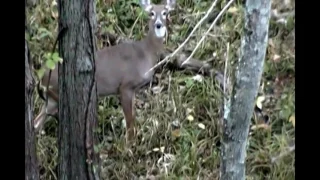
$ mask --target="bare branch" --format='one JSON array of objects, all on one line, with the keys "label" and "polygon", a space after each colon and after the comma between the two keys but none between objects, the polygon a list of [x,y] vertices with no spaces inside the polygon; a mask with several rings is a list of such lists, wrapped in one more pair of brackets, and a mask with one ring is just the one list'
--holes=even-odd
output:
[{"label": "bare branch", "polygon": [[203,42],[205,38],[209,33],[220,18],[222,15],[229,7],[234,1],[235,0],[230,0],[228,3],[221,11],[217,16],[214,21],[210,26],[206,32],[202,37],[199,42],[198,42],[196,46],[190,55],[185,61],[186,62],[182,63],[182,65],[189,61],[193,55],[194,55],[196,51],[199,47],[202,42]]}]

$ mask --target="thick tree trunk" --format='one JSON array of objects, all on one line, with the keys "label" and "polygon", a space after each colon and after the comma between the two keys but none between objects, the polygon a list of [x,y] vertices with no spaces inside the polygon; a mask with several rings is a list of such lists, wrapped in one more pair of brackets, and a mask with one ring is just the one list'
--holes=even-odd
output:
[{"label": "thick tree trunk", "polygon": [[98,156],[93,152],[94,139],[96,139],[93,134],[95,126],[97,125],[97,99],[95,77],[95,50],[96,48],[94,34],[94,30],[96,26],[95,9],[94,0],[59,0],[59,26],[60,32],[63,28],[67,29],[59,41],[59,53],[63,60],[63,64],[59,66],[59,136],[59,153],[58,178],[62,180],[81,180],[94,179],[98,178],[97,167]]},{"label": "thick tree trunk", "polygon": [[235,81],[229,103],[226,105],[224,117],[221,158],[221,172],[220,176],[221,180],[245,180],[245,175],[246,149],[250,122],[253,112],[255,99],[257,94],[263,70],[263,67],[266,51],[268,36],[269,18],[270,16],[271,0],[263,0],[259,1],[253,0],[247,0],[245,6],[245,19],[244,36],[241,45],[241,56],[239,60],[237,70],[235,74]]},{"label": "thick tree trunk", "polygon": [[37,161],[36,152],[35,139],[35,135],[33,127],[33,103],[32,96],[34,88],[34,80],[31,71],[29,61],[30,63],[29,51],[27,41],[25,41],[25,179],[28,180],[38,180],[39,178],[38,166]]}]

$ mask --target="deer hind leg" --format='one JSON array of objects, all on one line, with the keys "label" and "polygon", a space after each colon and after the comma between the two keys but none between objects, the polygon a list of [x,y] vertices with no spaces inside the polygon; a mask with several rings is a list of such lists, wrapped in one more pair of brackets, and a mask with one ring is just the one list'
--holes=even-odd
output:
[{"label": "deer hind leg", "polygon": [[126,127],[127,133],[126,131],[127,140],[131,141],[135,135],[134,122],[135,118],[135,114],[134,103],[133,104],[135,94],[133,89],[132,88],[122,87],[120,89],[120,98],[122,107],[126,122]]},{"label": "deer hind leg", "polygon": [[53,116],[57,114],[58,110],[58,106],[57,102],[50,98],[48,100],[48,105],[46,108],[46,104],[42,105],[41,110],[39,114],[34,120],[34,127],[36,132],[37,132],[41,131],[46,121],[48,114]]}]

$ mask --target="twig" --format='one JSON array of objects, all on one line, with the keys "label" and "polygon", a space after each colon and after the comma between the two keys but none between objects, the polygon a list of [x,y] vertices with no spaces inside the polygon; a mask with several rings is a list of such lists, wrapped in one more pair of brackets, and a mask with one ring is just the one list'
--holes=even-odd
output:
[{"label": "twig", "polygon": [[129,36],[130,37],[132,37],[132,35],[134,28],[138,22],[138,21],[142,14],[142,13],[141,11],[138,17],[137,17],[133,25],[132,26]]},{"label": "twig", "polygon": [[190,60],[195,53],[198,48],[199,48],[200,44],[204,41],[205,37],[206,37],[217,22],[218,20],[222,15],[229,7],[234,1],[235,0],[230,0],[228,3],[221,11],[217,16],[214,21],[210,26],[209,28],[204,35],[197,44],[196,46],[192,52],[189,56],[182,64],[182,65],[186,63],[186,62]]},{"label": "twig", "polygon": [[[228,63],[229,57],[229,42],[227,45],[227,50],[226,54],[227,52],[226,57],[225,66],[224,75],[223,86],[223,90],[225,97],[226,97],[226,86],[227,72]],[[226,102],[226,98],[225,99],[225,104]]]},{"label": "twig", "polygon": [[205,12],[196,12],[198,13],[189,14],[182,17],[182,19],[185,19],[189,17],[202,15],[207,13]]},{"label": "twig", "polygon": [[279,153],[281,154],[275,157],[272,157],[271,160],[272,163],[274,163],[283,157],[287,155],[293,151],[295,150],[295,145],[291,146],[287,149],[289,150],[283,153]]},{"label": "twig", "polygon": [[217,2],[217,0],[216,0],[212,3],[211,7],[208,10],[204,17],[199,21],[189,35],[181,45],[172,53],[168,55],[161,61],[154,66],[145,73],[146,74],[153,70],[157,67],[166,62],[167,60],[168,62],[168,59],[172,57],[178,52],[182,49],[192,36],[194,33],[204,21],[205,20],[207,19],[210,13],[211,13]]}]

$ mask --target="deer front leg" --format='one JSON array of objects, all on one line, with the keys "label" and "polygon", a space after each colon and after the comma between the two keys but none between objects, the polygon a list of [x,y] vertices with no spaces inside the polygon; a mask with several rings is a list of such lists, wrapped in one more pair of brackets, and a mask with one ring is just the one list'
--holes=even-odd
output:
[{"label": "deer front leg", "polygon": [[121,103],[125,118],[126,122],[126,128],[127,132],[126,133],[127,141],[131,141],[135,135],[134,124],[135,117],[134,108],[134,102],[133,104],[134,98],[134,90],[131,88],[125,87],[121,87],[120,90],[120,97]]},{"label": "deer front leg", "polygon": [[48,114],[52,115],[56,115],[58,111],[58,105],[57,107],[58,103],[50,98],[48,100],[48,105],[46,108],[46,104],[42,105],[41,110],[39,114],[34,120],[34,127],[36,132],[38,132],[42,130],[44,124]]}]

